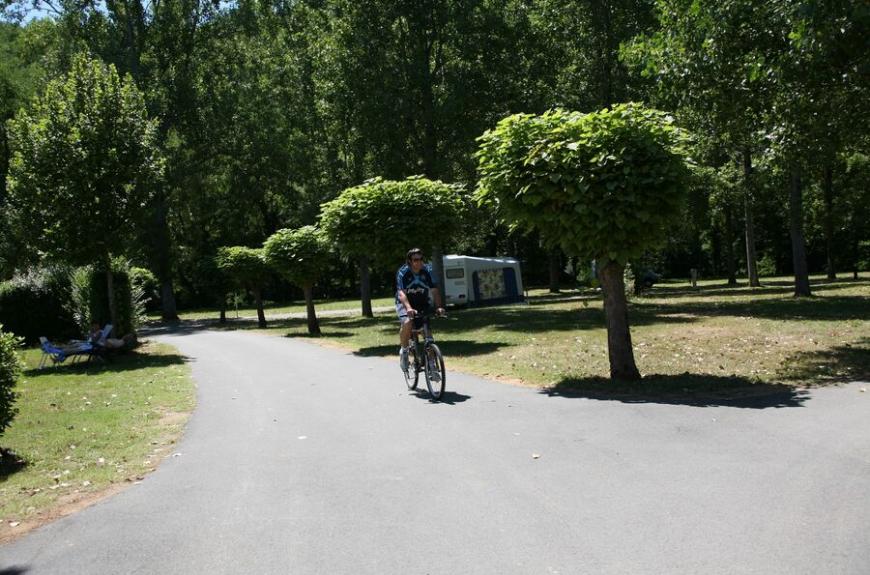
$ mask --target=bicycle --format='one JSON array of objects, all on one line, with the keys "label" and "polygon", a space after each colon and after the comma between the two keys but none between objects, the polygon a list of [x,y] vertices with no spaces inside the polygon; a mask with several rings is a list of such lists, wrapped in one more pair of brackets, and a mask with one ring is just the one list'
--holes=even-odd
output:
[{"label": "bicycle", "polygon": [[[422,326],[418,329],[412,329],[408,361],[408,369],[403,372],[408,389],[413,390],[417,389],[420,373],[423,372],[430,397],[434,401],[439,401],[445,389],[446,375],[442,353],[435,342],[430,329],[429,320],[435,315],[434,313],[421,314]],[[422,345],[418,336],[423,333],[423,340]]]}]

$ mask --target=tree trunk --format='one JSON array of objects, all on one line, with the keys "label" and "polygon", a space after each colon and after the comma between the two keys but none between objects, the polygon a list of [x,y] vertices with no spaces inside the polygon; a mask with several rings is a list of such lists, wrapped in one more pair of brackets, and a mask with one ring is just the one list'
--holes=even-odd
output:
[{"label": "tree trunk", "polygon": [[833,218],[833,202],[834,196],[832,167],[829,163],[824,170],[824,182],[823,186],[825,211],[824,218],[824,228],[826,247],[826,265],[827,277],[830,281],[836,279],[836,273],[834,265],[833,248],[834,225]]},{"label": "tree trunk", "polygon": [[110,317],[110,321],[113,327],[106,337],[110,337],[113,332],[117,333],[119,327],[116,302],[115,298],[113,273],[111,265],[111,261],[107,256],[106,263],[106,272],[107,294]]},{"label": "tree trunk", "polygon": [[642,379],[635,363],[628,321],[628,313],[623,274],[624,266],[612,261],[601,268],[600,273],[604,295],[604,304],[607,328],[608,346],[611,379],[636,381]]},{"label": "tree trunk", "polygon": [[227,323],[226,314],[226,305],[225,303],[221,305],[219,313],[219,323],[221,324],[225,324]]},{"label": "tree trunk", "polygon": [[161,316],[163,321],[178,321],[178,317],[172,279],[172,270],[170,248],[171,241],[167,221],[167,207],[165,198],[161,197],[156,200],[154,219],[154,228],[153,237],[156,274],[161,285],[161,305],[162,311]]},{"label": "tree trunk", "polygon": [[558,248],[554,248],[549,255],[549,293],[560,293],[561,262],[561,253]]},{"label": "tree trunk", "polygon": [[267,328],[267,323],[265,317],[263,306],[261,290],[258,286],[252,290],[255,300],[255,304],[257,308],[258,322],[258,327],[262,329]]},{"label": "tree trunk", "polygon": [[161,306],[162,308],[161,317],[163,321],[177,321],[178,319],[176,302],[174,296],[174,290],[171,277],[167,277],[161,281]]},{"label": "tree trunk", "polygon": [[373,318],[373,313],[371,299],[371,284],[369,264],[369,260],[367,256],[361,256],[359,259],[360,283],[362,314],[364,317]]},{"label": "tree trunk", "polygon": [[431,257],[434,278],[437,283],[437,285],[442,297],[442,303],[446,305],[446,296],[444,288],[444,283],[445,279],[444,277],[443,256],[440,244],[432,246],[432,259]]},{"label": "tree trunk", "polygon": [[743,165],[744,175],[745,197],[744,207],[745,213],[745,228],[746,248],[747,270],[750,287],[760,287],[760,283],[757,271],[757,260],[755,244],[752,202],[752,174],[751,153],[748,148],[743,150]]},{"label": "tree trunk", "polygon": [[789,214],[793,257],[795,292],[795,297],[811,297],[807,266],[804,237],[802,229],[803,217],[802,194],[802,184],[799,168],[792,166],[790,177]]},{"label": "tree trunk", "polygon": [[725,215],[726,219],[724,244],[726,253],[728,280],[728,286],[737,286],[736,271],[736,258],[733,233],[734,232],[733,215],[732,206],[726,201],[725,210]]},{"label": "tree trunk", "polygon": [[315,311],[313,299],[313,288],[310,284],[303,287],[304,294],[306,302],[307,322],[308,333],[311,335],[320,335],[321,333]]},{"label": "tree trunk", "polygon": [[[434,46],[428,35],[432,32],[431,27],[438,25],[430,19],[425,24],[421,24],[420,28],[417,32],[420,51],[417,56],[419,68],[418,72],[420,83],[420,118],[422,122],[422,156],[423,170],[426,177],[433,179],[437,177],[437,138],[435,122],[435,99],[433,87],[432,53]],[[427,10],[424,6],[419,10]]]}]

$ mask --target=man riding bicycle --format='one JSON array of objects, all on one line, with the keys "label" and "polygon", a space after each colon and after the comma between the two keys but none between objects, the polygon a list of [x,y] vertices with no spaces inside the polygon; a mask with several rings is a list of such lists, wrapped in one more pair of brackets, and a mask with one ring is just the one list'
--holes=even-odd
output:
[{"label": "man riding bicycle", "polygon": [[436,307],[436,312],[439,316],[444,313],[440,293],[437,282],[432,274],[431,266],[424,264],[422,252],[419,248],[413,248],[407,252],[406,263],[397,271],[396,308],[400,323],[400,366],[403,371],[408,371],[408,356],[412,327],[421,328],[424,315],[432,309],[429,298],[430,291]]}]

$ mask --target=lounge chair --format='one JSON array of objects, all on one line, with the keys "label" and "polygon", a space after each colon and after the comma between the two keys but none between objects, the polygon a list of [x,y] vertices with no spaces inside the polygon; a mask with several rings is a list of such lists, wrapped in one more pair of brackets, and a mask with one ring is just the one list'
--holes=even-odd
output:
[{"label": "lounge chair", "polygon": [[50,360],[53,365],[65,362],[68,358],[72,358],[70,363],[74,363],[85,356],[89,360],[94,350],[94,346],[88,342],[79,342],[69,346],[60,347],[53,344],[45,337],[39,337],[41,348],[43,353],[40,360],[39,369],[41,369],[47,365]]}]

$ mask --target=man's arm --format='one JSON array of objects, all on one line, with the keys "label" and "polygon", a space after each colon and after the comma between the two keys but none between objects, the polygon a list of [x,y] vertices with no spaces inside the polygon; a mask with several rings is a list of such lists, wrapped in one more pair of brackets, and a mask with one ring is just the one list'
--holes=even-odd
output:
[{"label": "man's arm", "polygon": [[440,291],[437,287],[433,287],[429,289],[432,293],[434,304],[435,302],[436,312],[440,314],[444,312],[443,303],[441,297]]},{"label": "man's arm", "polygon": [[413,317],[416,313],[416,312],[411,305],[404,290],[399,288],[398,292],[398,297],[400,301],[405,308],[407,312],[409,317]]}]

